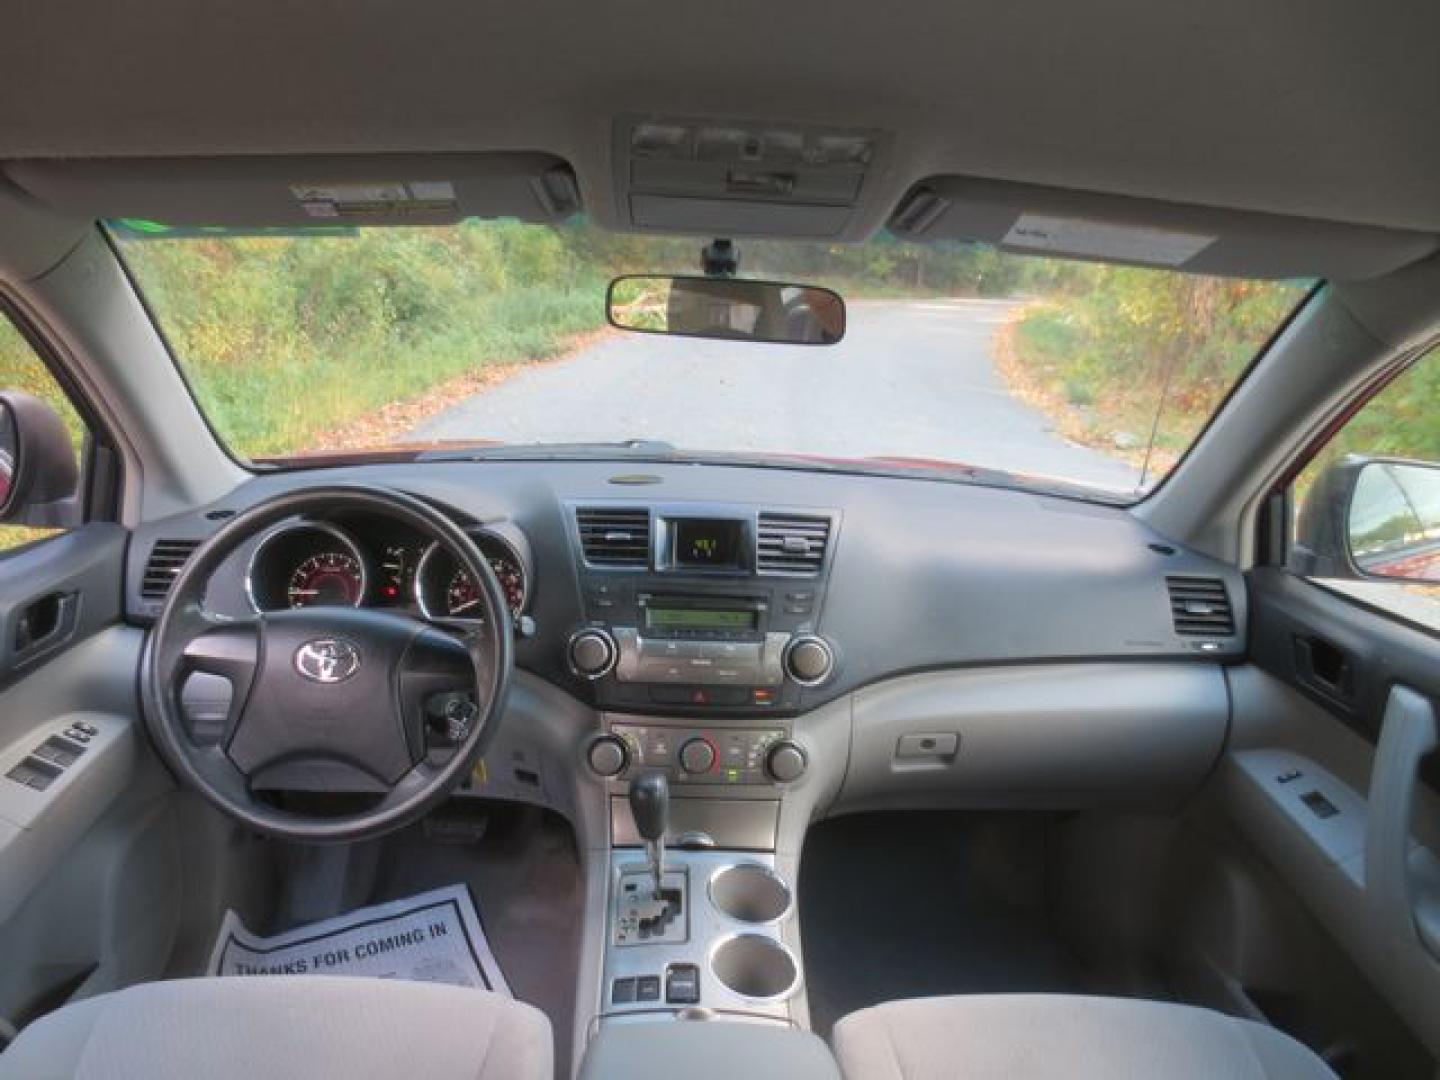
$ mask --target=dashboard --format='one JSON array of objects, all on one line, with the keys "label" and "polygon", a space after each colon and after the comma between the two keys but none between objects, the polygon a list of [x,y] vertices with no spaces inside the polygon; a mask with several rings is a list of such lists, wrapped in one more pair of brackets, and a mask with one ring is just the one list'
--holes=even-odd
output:
[{"label": "dashboard", "polygon": [[[425,498],[470,532],[497,573],[516,621],[515,666],[604,713],[688,718],[796,717],[862,688],[906,675],[998,664],[1171,659],[1210,664],[1245,655],[1244,581],[1233,568],[1173,544],[1123,509],[1028,493],[921,478],[888,478],[787,468],[588,460],[387,462],[257,475],[221,502],[140,527],[131,539],[126,590],[127,614],[137,624],[154,619],[176,567],[235,512],[282,492],[342,482],[388,487]],[[333,603],[392,608],[462,630],[472,610],[473,589],[448,553],[385,519],[341,516],[289,521],[238,549],[211,577],[206,607],[236,617],[288,607]]]}]

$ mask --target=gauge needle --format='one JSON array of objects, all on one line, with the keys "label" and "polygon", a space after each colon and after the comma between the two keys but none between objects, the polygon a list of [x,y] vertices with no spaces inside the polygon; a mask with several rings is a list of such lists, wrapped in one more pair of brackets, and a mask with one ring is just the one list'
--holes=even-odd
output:
[{"label": "gauge needle", "polygon": [[458,614],[476,606],[480,603],[479,599],[473,599],[451,608],[451,614]]},{"label": "gauge needle", "polygon": [[319,589],[296,589],[292,588],[289,592],[293,595],[309,596],[310,595],[319,595],[320,591]]}]

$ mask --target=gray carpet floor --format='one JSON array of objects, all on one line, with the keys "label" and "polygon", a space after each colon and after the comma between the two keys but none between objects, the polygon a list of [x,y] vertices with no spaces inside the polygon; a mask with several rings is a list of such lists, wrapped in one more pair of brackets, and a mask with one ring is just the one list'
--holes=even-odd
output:
[{"label": "gray carpet floor", "polygon": [[1028,991],[1066,992],[1078,989],[1084,980],[1079,964],[1053,930],[1047,910],[1045,864],[1047,818],[1040,817],[889,813],[839,818],[819,824],[807,835],[799,883],[800,913],[812,1025],[826,1037],[837,1020],[852,1011],[894,999],[932,995]]}]

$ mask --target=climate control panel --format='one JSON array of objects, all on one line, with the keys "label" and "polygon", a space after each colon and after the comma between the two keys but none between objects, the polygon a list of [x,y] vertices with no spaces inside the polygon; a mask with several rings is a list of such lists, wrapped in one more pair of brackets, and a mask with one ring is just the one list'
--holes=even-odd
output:
[{"label": "climate control panel", "polygon": [[587,750],[587,761],[592,771],[606,779],[624,779],[641,768],[664,769],[674,783],[723,786],[764,785],[791,782],[803,775],[807,762],[803,749],[789,739],[784,728],[694,728],[677,726],[616,723],[607,734],[594,738]]}]

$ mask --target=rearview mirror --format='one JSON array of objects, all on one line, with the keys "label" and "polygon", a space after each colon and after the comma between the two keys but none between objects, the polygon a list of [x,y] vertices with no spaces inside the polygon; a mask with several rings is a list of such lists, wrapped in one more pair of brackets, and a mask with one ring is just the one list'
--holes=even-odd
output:
[{"label": "rearview mirror", "polygon": [[51,406],[33,395],[12,391],[0,393],[0,522],[39,526],[69,525],[75,512],[78,481],[78,468],[72,443],[63,421]]},{"label": "rearview mirror", "polygon": [[620,329],[657,334],[781,344],[829,345],[839,342],[845,334],[846,316],[843,298],[831,290],[797,284],[725,278],[652,276],[625,276],[612,281],[606,298],[609,323]]}]

